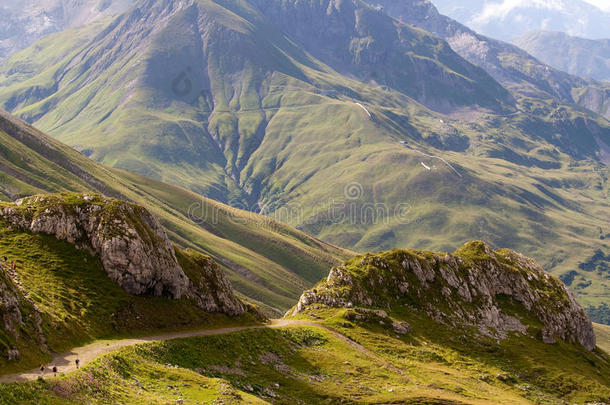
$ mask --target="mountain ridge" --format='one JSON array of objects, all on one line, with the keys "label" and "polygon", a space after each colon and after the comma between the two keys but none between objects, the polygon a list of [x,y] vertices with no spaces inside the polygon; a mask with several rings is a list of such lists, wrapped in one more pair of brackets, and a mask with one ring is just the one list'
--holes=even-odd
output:
[{"label": "mountain ridge", "polygon": [[[298,315],[314,304],[321,304],[332,307],[349,308],[360,306],[391,309],[396,306],[405,305],[422,311],[437,322],[456,329],[464,328],[468,325],[476,327],[480,334],[503,340],[511,333],[528,334],[550,344],[559,339],[580,345],[590,351],[595,350],[596,342],[591,321],[568,289],[560,280],[549,275],[531,259],[507,249],[495,251],[479,240],[465,244],[453,254],[397,250],[371,255],[359,256],[332,270],[326,280],[302,295],[291,315]],[[528,332],[534,326],[522,324],[524,318],[511,316],[503,306],[506,300],[516,302],[541,322],[540,331]],[[393,325],[397,330],[401,325]]]},{"label": "mountain ridge", "polygon": [[513,42],[524,50],[553,67],[581,77],[587,77],[606,82],[610,81],[610,39],[588,40],[583,38],[570,36],[564,33],[551,31],[534,31],[517,38]]}]

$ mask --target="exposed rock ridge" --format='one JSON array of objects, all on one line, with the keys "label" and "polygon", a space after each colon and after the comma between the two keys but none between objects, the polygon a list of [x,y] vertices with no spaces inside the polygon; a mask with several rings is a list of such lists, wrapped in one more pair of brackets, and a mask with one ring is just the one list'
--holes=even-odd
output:
[{"label": "exposed rock ridge", "polygon": [[[40,195],[19,200],[14,204],[0,205],[0,219],[7,221],[10,225],[30,232],[47,234],[68,242],[99,256],[104,269],[110,278],[130,294],[161,296],[174,299],[193,298],[203,310],[210,312],[222,312],[234,315],[246,312],[246,306],[235,297],[226,276],[215,266],[208,265],[196,271],[206,275],[194,280],[189,278],[178,262],[174,248],[157,218],[144,208],[140,206],[95,195],[62,195]],[[214,286],[222,291],[211,292],[209,288],[204,289],[207,276]]]},{"label": "exposed rock ridge", "polygon": [[400,304],[423,310],[438,322],[454,327],[461,326],[476,326],[482,334],[502,339],[510,332],[524,333],[541,339],[546,343],[554,343],[557,339],[579,344],[590,350],[595,349],[596,343],[591,321],[565,285],[555,277],[548,274],[531,259],[506,249],[495,251],[482,242],[470,242],[453,254],[435,254],[428,252],[397,250],[373,255],[359,256],[343,265],[332,269],[327,279],[302,295],[293,313],[300,313],[309,305],[317,303],[335,307],[351,307],[355,305],[389,308]]}]

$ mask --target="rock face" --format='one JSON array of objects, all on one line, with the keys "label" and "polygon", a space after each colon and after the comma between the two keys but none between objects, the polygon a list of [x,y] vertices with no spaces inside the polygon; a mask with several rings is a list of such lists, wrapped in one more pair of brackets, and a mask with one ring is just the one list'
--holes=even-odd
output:
[{"label": "rock face", "polygon": [[[203,274],[195,281],[188,277],[178,262],[174,248],[156,217],[142,207],[111,199],[83,194],[79,195],[47,195],[30,197],[0,207],[0,217],[13,226],[30,232],[47,234],[68,242],[99,256],[104,269],[110,278],[130,294],[161,296],[174,299],[193,298],[205,311],[238,314],[245,312],[245,306],[234,296],[229,282],[218,268],[207,262],[205,268],[192,270],[192,274]],[[211,293],[209,288],[204,291],[205,281],[209,278],[221,291]]]},{"label": "rock face", "polygon": [[505,338],[509,332],[517,332],[541,338],[546,343],[554,343],[558,339],[582,345],[589,350],[595,349],[596,341],[591,322],[584,311],[563,283],[547,273],[532,260],[510,250],[493,251],[490,247],[482,242],[470,242],[453,254],[434,254],[427,252],[396,250],[375,255],[360,256],[332,269],[327,280],[302,295],[293,313],[300,313],[309,305],[319,303],[330,306],[351,308],[356,305],[389,308],[399,305],[404,305],[424,311],[437,322],[453,327],[466,326],[476,326],[482,334],[500,339]]}]

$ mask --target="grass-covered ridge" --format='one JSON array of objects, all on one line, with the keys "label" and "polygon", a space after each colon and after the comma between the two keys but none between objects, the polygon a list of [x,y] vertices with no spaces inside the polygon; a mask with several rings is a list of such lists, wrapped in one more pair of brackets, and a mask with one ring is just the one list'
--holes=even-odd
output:
[{"label": "grass-covered ridge", "polygon": [[39,193],[77,192],[98,193],[142,205],[158,216],[172,241],[182,248],[189,248],[211,256],[229,275],[232,283],[239,292],[275,315],[281,314],[293,304],[303,290],[309,287],[326,274],[329,268],[349,256],[350,252],[332,246],[285,225],[265,217],[230,207],[185,190],[123,171],[109,169],[92,161],[83,155],[5,113],[0,113],[0,200],[11,200]]}]

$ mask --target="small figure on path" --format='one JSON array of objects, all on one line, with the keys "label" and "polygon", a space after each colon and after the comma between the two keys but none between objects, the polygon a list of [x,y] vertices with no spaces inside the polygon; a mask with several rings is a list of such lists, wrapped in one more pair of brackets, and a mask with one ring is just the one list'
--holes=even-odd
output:
[{"label": "small figure on path", "polygon": [[53,370],[52,368],[55,377],[57,377],[57,370],[58,372],[57,366],[53,366]]},{"label": "small figure on path", "polygon": [[40,367],[41,376],[44,376],[45,370],[45,366],[41,364]]},{"label": "small figure on path", "polygon": [[79,369],[80,361],[78,358],[75,360],[76,369]]}]

